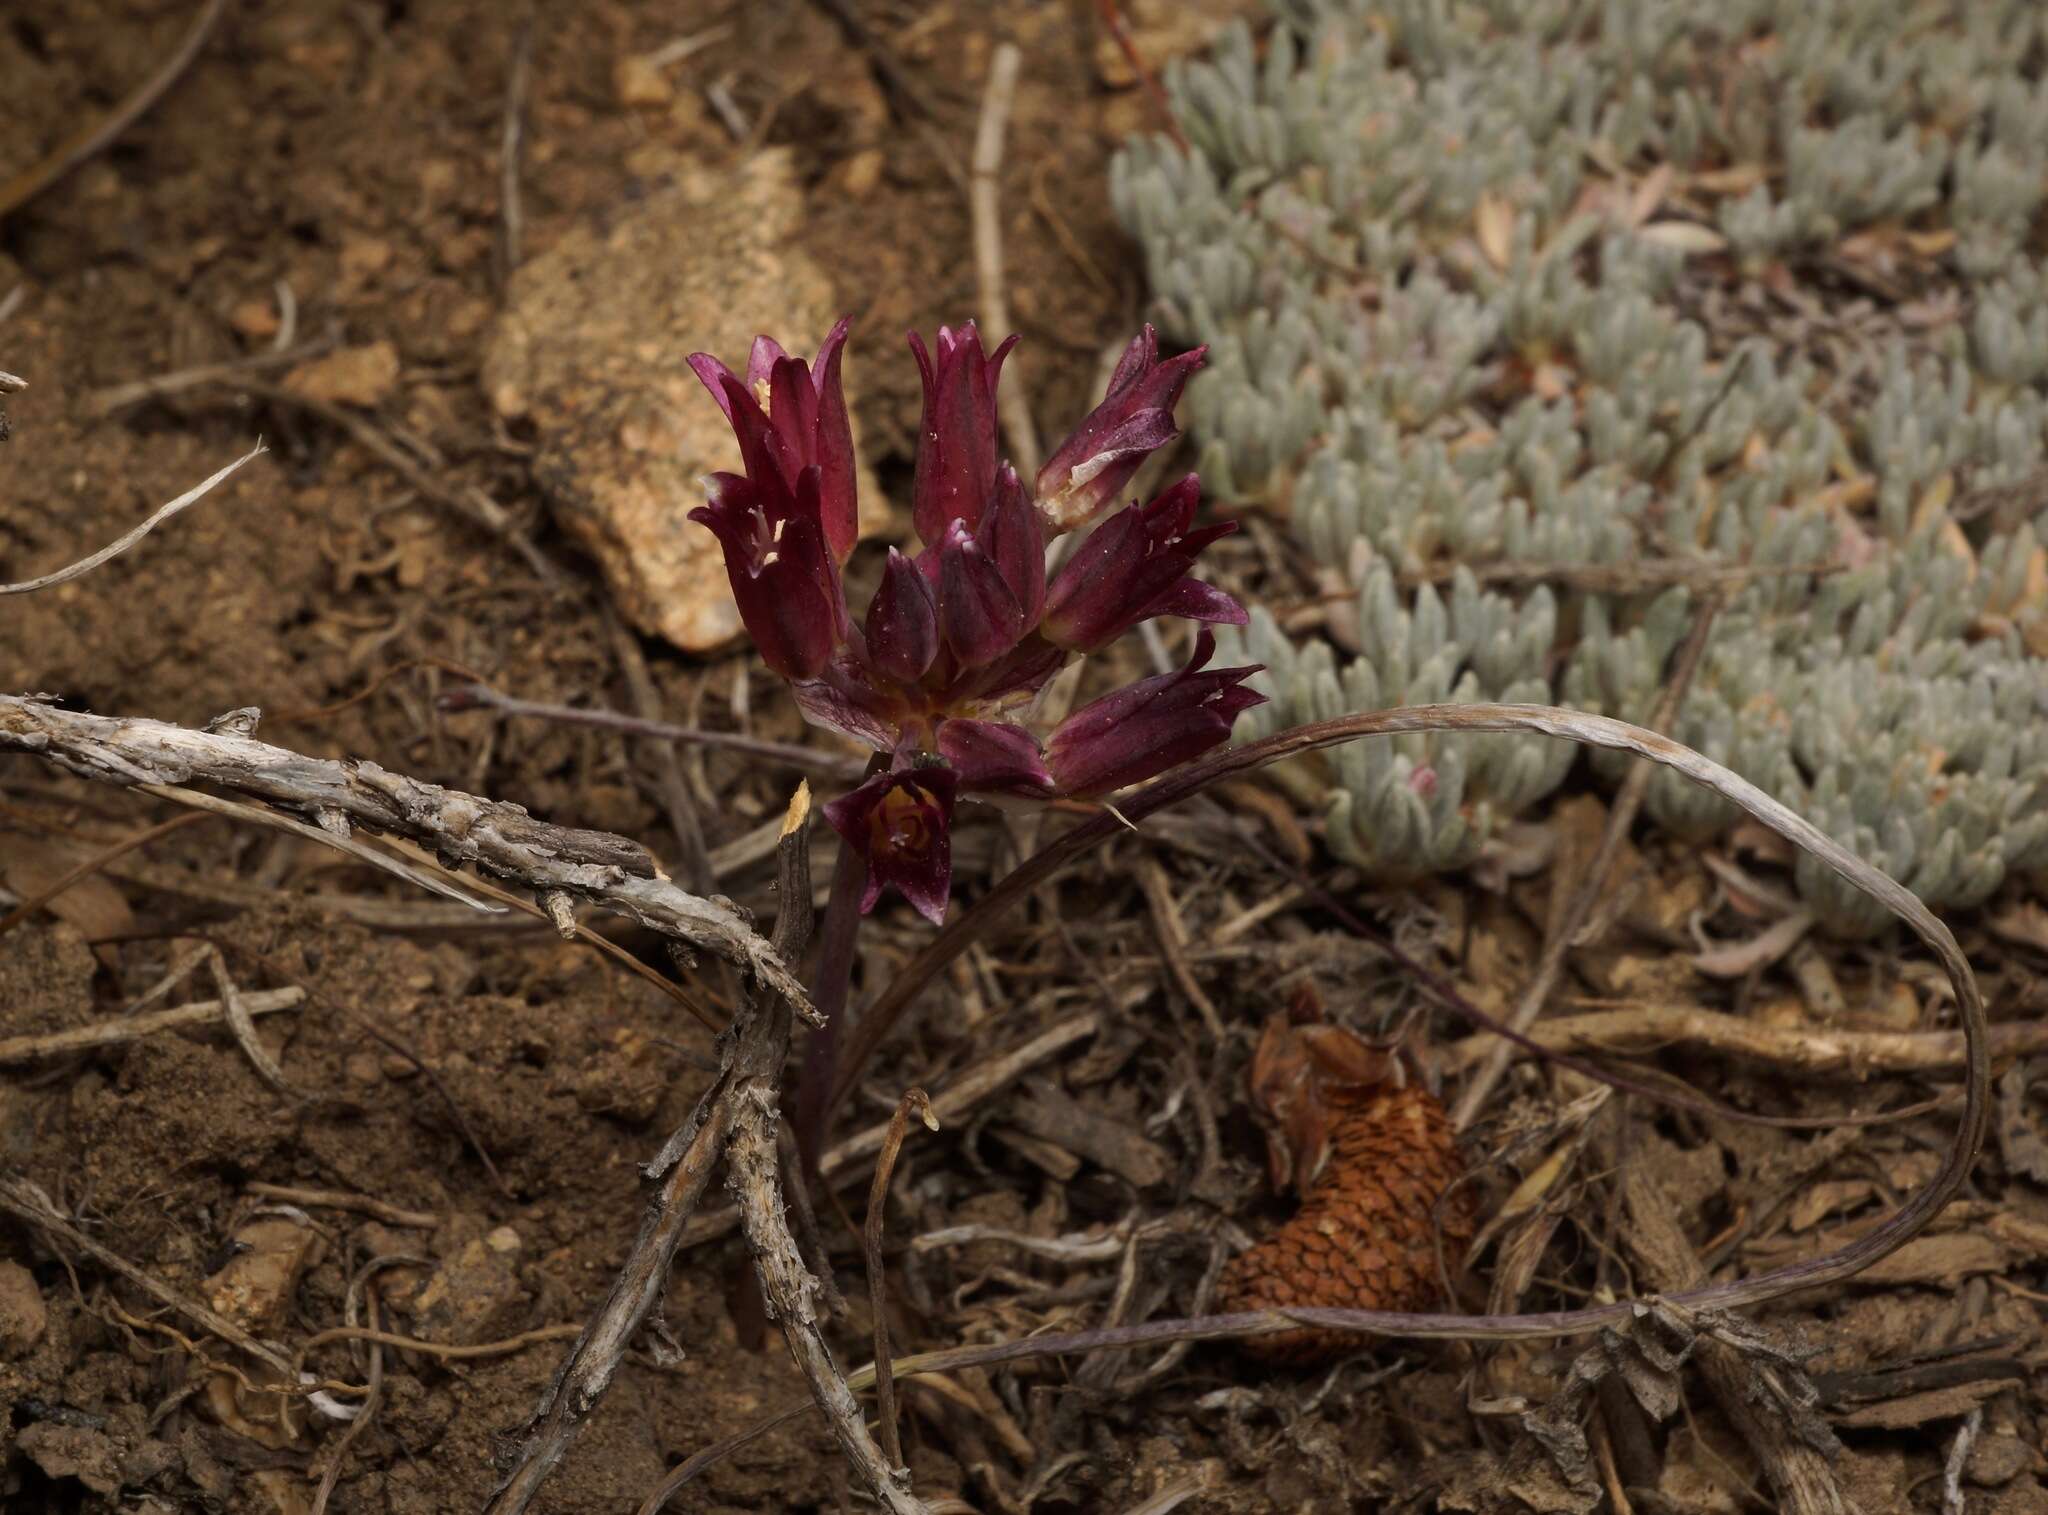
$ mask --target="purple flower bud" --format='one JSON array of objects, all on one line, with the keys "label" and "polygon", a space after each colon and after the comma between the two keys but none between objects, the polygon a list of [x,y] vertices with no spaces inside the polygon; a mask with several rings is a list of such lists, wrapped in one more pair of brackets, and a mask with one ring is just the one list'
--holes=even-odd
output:
[{"label": "purple flower bud", "polygon": [[939,649],[938,613],[934,592],[919,569],[892,546],[889,551],[882,579],[867,610],[864,631],[868,662],[878,673],[906,684],[915,683],[931,665]]},{"label": "purple flower bud", "polygon": [[835,562],[820,525],[820,469],[813,465],[800,472],[794,497],[785,491],[778,472],[757,480],[728,473],[711,475],[709,503],[691,512],[688,518],[709,528],[720,541],[735,604],[764,661],[779,674],[793,680],[813,678],[821,672],[850,628]]},{"label": "purple flower bud", "polygon": [[872,911],[884,887],[895,887],[932,925],[942,924],[950,888],[950,827],[957,777],[949,767],[909,767],[871,777],[855,790],[824,805],[826,819],[867,864],[866,884],[860,907],[863,914]]},{"label": "purple flower bud", "polygon": [[1236,522],[1224,522],[1198,530],[1190,529],[1199,501],[1199,480],[1191,474],[1147,505],[1131,505],[1102,524],[1069,557],[1048,589],[1040,631],[1053,644],[1081,651],[1096,651],[1139,622],[1160,615],[1175,615],[1198,621],[1244,625],[1248,615],[1230,595],[1187,574],[1198,554],[1210,543],[1236,530]]},{"label": "purple flower bud", "polygon": [[1006,463],[999,470],[992,499],[977,530],[981,541],[1018,604],[1024,626],[1037,625],[1046,601],[1045,542],[1033,505],[1013,468]]},{"label": "purple flower bud", "polygon": [[1084,525],[1114,501],[1148,454],[1178,437],[1171,414],[1188,379],[1205,361],[1206,346],[1160,363],[1155,332],[1149,323],[1127,348],[1108,385],[1104,400],[1069,436],[1041,469],[1036,480],[1036,494],[1049,529],[1056,533]]},{"label": "purple flower bud", "polygon": [[993,556],[982,546],[964,520],[954,519],[937,546],[927,551],[936,560],[939,626],[943,641],[961,669],[973,669],[992,662],[1015,647],[1026,629],[1025,613]]},{"label": "purple flower bud", "polygon": [[1008,723],[958,718],[943,720],[937,731],[937,747],[955,769],[961,789],[1043,796],[1055,787],[1034,737],[1023,728]]},{"label": "purple flower bud", "polygon": [[958,329],[939,327],[936,361],[915,331],[908,338],[920,368],[924,393],[922,425],[913,478],[913,519],[921,540],[937,545],[953,520],[965,520],[970,530],[978,530],[997,474],[997,423],[995,399],[1000,368],[1017,337],[1007,338],[991,356],[985,356],[973,321]]},{"label": "purple flower bud", "polygon": [[1260,665],[1203,671],[1214,652],[1214,638],[1206,628],[1199,632],[1191,660],[1179,671],[1142,680],[1095,701],[1075,714],[1054,731],[1047,744],[1048,761],[1062,793],[1080,797],[1095,797],[1149,779],[1224,742],[1240,712],[1263,703],[1265,697],[1241,685]]},{"label": "purple flower bud", "polygon": [[759,485],[768,469],[777,471],[786,490],[793,493],[803,469],[815,467],[820,471],[820,527],[837,563],[844,564],[859,533],[852,433],[841,380],[841,357],[850,322],[841,318],[821,345],[814,366],[788,354],[769,336],[755,338],[744,383],[716,358],[699,352],[688,360],[734,428],[748,477]]}]

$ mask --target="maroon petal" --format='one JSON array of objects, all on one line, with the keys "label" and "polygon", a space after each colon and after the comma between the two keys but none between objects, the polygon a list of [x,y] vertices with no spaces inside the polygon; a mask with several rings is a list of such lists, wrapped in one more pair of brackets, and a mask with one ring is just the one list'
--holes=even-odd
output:
[{"label": "maroon petal", "polygon": [[733,420],[731,402],[725,386],[729,382],[744,388],[724,363],[712,355],[700,352],[688,356],[688,365],[710,392],[729,422]]},{"label": "maroon petal", "polygon": [[842,565],[851,552],[858,535],[858,514],[854,447],[849,415],[842,388],[842,355],[850,323],[843,317],[822,342],[813,366],[817,400],[812,459],[822,471],[825,535]]},{"label": "maroon petal", "polygon": [[747,388],[757,395],[764,392],[771,381],[774,366],[791,355],[772,337],[763,334],[756,337],[750,349],[747,376]]},{"label": "maroon petal", "polygon": [[1033,506],[1013,468],[1006,464],[999,471],[993,499],[978,532],[981,539],[1018,604],[1023,625],[1036,625],[1042,612],[1046,597],[1045,544]]},{"label": "maroon petal", "polygon": [[1204,361],[1207,348],[1199,348],[1162,363],[1157,360],[1156,336],[1149,326],[1126,349],[1103,400],[1047,460],[1035,482],[1039,504],[1050,529],[1057,532],[1080,527],[1113,502],[1148,454],[1175,438],[1172,412],[1189,377]]},{"label": "maroon petal", "polygon": [[915,683],[931,665],[939,649],[938,611],[935,596],[923,573],[897,549],[891,547],[882,578],[865,616],[864,633],[869,664],[884,675],[905,684]]},{"label": "maroon petal", "polygon": [[936,544],[954,519],[963,520],[977,531],[997,474],[996,395],[1000,366],[1017,339],[1012,335],[992,356],[986,355],[973,322],[960,329],[939,328],[936,355],[928,352],[916,332],[909,336],[924,385],[923,419],[912,485],[914,523],[923,541]]},{"label": "maroon petal", "polygon": [[1243,624],[1243,614],[1231,598],[1187,576],[1197,556],[1207,545],[1237,529],[1233,521],[1190,530],[1199,499],[1199,479],[1191,474],[1144,506],[1131,505],[1105,522],[1072,553],[1048,589],[1040,631],[1055,644],[1087,652],[1103,647],[1141,620],[1173,613],[1198,620]]},{"label": "maroon petal", "polygon": [[937,747],[957,771],[961,789],[1039,795],[1049,793],[1054,786],[1035,738],[1023,728],[1009,723],[956,718],[943,721],[937,732]]},{"label": "maroon petal", "polygon": [[824,805],[827,820],[866,863],[867,877],[860,909],[871,912],[884,888],[893,887],[934,925],[942,923],[950,888],[950,826],[957,778],[949,768],[938,766],[901,769],[872,777],[855,790]]},{"label": "maroon petal", "polygon": [[953,520],[938,548],[938,613],[942,639],[962,668],[973,668],[992,662],[1016,645],[1024,630],[1022,609],[996,564],[962,520]]},{"label": "maroon petal", "polygon": [[1053,733],[1046,746],[1050,767],[1063,793],[1083,797],[1099,796],[1149,779],[1226,741],[1238,713],[1264,702],[1264,696],[1242,686],[1243,679],[1260,670],[1259,665],[1204,671],[1214,652],[1214,637],[1205,629],[1198,634],[1191,661],[1180,670],[1141,681],[1097,700],[1072,716]]}]

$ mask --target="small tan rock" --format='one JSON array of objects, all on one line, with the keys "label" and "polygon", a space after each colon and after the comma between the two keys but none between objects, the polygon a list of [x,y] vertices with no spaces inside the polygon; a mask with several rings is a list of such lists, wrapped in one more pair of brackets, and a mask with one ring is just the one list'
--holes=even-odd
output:
[{"label": "small tan rock", "polygon": [[[742,630],[714,537],[685,518],[703,500],[702,476],[738,464],[737,447],[719,409],[687,366],[688,355],[701,350],[742,365],[756,333],[771,332],[792,351],[809,356],[841,310],[832,283],[804,246],[804,197],[787,150],[754,153],[735,170],[711,170],[671,157],[662,172],[670,181],[606,228],[580,227],[519,268],[483,365],[483,387],[502,416],[527,415],[538,430],[534,465],[559,524],[598,561],[620,611],[639,628],[691,652],[721,648]],[[887,514],[870,473],[859,472],[864,529],[883,524]],[[856,392],[863,355],[855,350],[844,364],[850,400]]]},{"label": "small tan rock", "polygon": [[384,1076],[380,1058],[368,1053],[351,1054],[345,1061],[344,1070],[351,1082],[364,1085],[371,1085],[382,1081]]},{"label": "small tan rock", "polygon": [[419,1333],[429,1339],[466,1346],[495,1339],[517,1330],[526,1295],[517,1275],[521,1246],[516,1233],[505,1227],[467,1241],[438,1266],[409,1304]]},{"label": "small tan rock", "polygon": [[395,346],[385,339],[367,345],[336,350],[291,370],[284,385],[295,393],[317,400],[368,408],[376,406],[397,390],[400,374],[400,360]]},{"label": "small tan rock", "polygon": [[301,1275],[318,1257],[322,1242],[316,1231],[285,1216],[263,1216],[239,1227],[232,1238],[239,1251],[203,1285],[205,1296],[212,1309],[259,1335],[272,1331],[281,1323]]},{"label": "small tan rock", "polygon": [[47,1327],[47,1310],[35,1280],[26,1268],[14,1262],[0,1262],[0,1357],[18,1357],[30,1350],[42,1337]]},{"label": "small tan rock", "polygon": [[267,340],[275,336],[280,328],[280,317],[273,301],[261,298],[250,298],[235,305],[228,315],[229,324],[239,335],[254,340]]},{"label": "small tan rock", "polygon": [[675,95],[674,85],[656,59],[646,54],[629,54],[618,59],[614,65],[613,78],[615,94],[621,105],[631,107],[667,105]]}]

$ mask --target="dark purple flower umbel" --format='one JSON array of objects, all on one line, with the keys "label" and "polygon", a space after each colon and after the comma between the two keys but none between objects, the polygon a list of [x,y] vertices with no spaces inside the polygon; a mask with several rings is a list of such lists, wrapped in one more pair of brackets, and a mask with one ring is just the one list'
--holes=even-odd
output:
[{"label": "dark purple flower umbel", "polygon": [[1085,525],[1115,500],[1147,455],[1179,436],[1171,415],[1186,381],[1205,361],[1206,345],[1161,363],[1158,357],[1156,333],[1149,323],[1126,349],[1108,385],[1104,399],[1047,460],[1035,480],[1040,507],[1052,532],[1061,532]]},{"label": "dark purple flower umbel", "polygon": [[844,321],[809,367],[766,338],[757,339],[745,382],[707,356],[691,360],[733,423],[746,473],[713,475],[710,501],[691,515],[718,534],[738,607],[767,664],[786,677],[805,717],[890,755],[889,769],[826,807],[827,818],[866,863],[864,912],[892,887],[935,923],[942,919],[950,882],[949,824],[958,794],[1024,799],[1098,795],[1153,776],[1224,741],[1235,715],[1261,698],[1240,685],[1253,668],[1203,672],[1214,645],[1205,629],[1186,669],[1135,684],[1088,706],[1055,731],[1046,746],[1020,719],[1073,651],[1092,652],[1155,615],[1242,625],[1246,615],[1231,597],[1191,576],[1196,556],[1233,525],[1193,526],[1200,488],[1192,475],[1144,506],[1133,503],[1080,546],[1048,587],[1046,538],[1093,515],[1122,488],[1147,451],[1174,436],[1170,408],[1201,353],[1159,364],[1150,330],[1130,346],[1103,403],[1040,476],[1037,500],[997,454],[996,384],[1008,341],[987,356],[972,325],[939,331],[935,353],[911,336],[924,379],[924,422],[913,485],[915,525],[924,547],[913,556],[890,548],[876,592],[857,625],[844,603],[840,572],[855,536],[854,469],[839,376]]}]

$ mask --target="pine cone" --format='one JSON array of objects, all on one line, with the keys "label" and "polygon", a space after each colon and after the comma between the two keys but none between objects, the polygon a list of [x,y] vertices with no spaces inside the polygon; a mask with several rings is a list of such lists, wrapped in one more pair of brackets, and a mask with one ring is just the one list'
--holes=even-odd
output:
[{"label": "pine cone", "polygon": [[[1424,1088],[1325,1086],[1319,1089],[1316,1160],[1296,1165],[1307,1192],[1297,1213],[1275,1233],[1229,1263],[1221,1280],[1221,1306],[1230,1312],[1287,1306],[1402,1311],[1426,1309],[1442,1299],[1435,1234],[1442,1228],[1444,1266],[1457,1268],[1474,1228],[1469,1205],[1458,1195],[1438,1209],[1438,1201],[1464,1169],[1443,1105]],[[1362,1338],[1354,1333],[1305,1329],[1247,1339],[1245,1349],[1273,1360],[1308,1362],[1356,1349]]]}]

